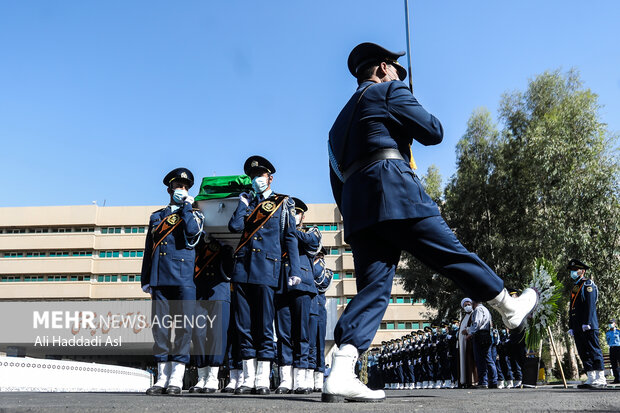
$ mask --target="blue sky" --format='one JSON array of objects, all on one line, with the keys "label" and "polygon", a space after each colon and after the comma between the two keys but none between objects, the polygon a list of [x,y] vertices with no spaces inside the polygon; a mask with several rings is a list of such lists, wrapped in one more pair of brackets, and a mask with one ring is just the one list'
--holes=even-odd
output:
[{"label": "blue sky", "polygon": [[[161,178],[178,165],[190,168],[197,177],[242,173],[242,163],[249,155],[260,154],[271,160],[278,169],[273,189],[313,202],[333,202],[328,176],[326,142],[329,127],[357,85],[346,69],[347,54],[359,42],[374,41],[394,50],[405,50],[404,6],[402,0],[370,1],[177,1],[142,1],[0,1],[0,136],[4,190],[0,192],[0,206],[26,206],[90,204],[93,200],[106,205],[155,205],[168,202]],[[442,144],[432,147],[413,146],[421,175],[431,163],[437,165],[445,181],[455,170],[455,147],[473,110],[484,105],[495,115],[502,92],[525,89],[528,79],[546,70],[577,68],[585,84],[600,96],[601,116],[612,131],[620,131],[620,2],[614,1],[442,1],[426,2],[410,0],[414,91],[420,102],[441,120],[446,135]]]}]

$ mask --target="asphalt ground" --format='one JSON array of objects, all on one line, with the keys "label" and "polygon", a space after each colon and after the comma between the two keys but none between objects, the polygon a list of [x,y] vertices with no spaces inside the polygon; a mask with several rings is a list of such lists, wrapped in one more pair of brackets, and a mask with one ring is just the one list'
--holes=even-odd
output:
[{"label": "asphalt ground", "polygon": [[238,396],[220,393],[210,394],[191,394],[184,392],[182,396],[149,396],[132,393],[0,393],[0,412],[105,412],[114,411],[153,412],[157,411],[180,412],[212,411],[217,412],[275,412],[279,413],[298,412],[432,412],[535,412],[543,411],[558,412],[578,411],[620,412],[620,387],[612,387],[602,390],[584,390],[573,388],[566,389],[555,386],[542,386],[535,389],[469,390],[396,390],[386,391],[387,399],[380,403],[321,403],[320,392],[309,395],[298,395]]}]

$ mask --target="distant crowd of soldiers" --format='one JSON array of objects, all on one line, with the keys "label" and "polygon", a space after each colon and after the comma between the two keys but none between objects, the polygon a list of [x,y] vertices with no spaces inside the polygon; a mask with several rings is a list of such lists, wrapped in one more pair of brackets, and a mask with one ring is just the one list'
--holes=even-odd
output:
[{"label": "distant crowd of soldiers", "polygon": [[[393,340],[382,342],[381,348],[372,348],[367,354],[367,365],[368,387],[375,389],[450,389],[468,386],[464,383],[459,383],[459,359],[458,338],[460,322],[456,319],[438,326],[428,326],[421,330],[413,331],[409,334]],[[498,388],[508,388],[521,387],[526,353],[523,334],[510,333],[507,329],[498,330],[493,328],[492,334],[493,340],[492,353],[496,363],[498,375]]]}]

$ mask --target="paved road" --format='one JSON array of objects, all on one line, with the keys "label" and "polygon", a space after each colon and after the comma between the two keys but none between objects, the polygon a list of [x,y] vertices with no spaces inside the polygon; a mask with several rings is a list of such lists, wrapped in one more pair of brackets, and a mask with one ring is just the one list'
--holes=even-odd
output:
[{"label": "paved road", "polygon": [[159,411],[178,412],[216,411],[221,412],[274,412],[278,413],[325,412],[369,412],[373,411],[390,412],[463,412],[564,411],[583,411],[620,412],[620,387],[596,391],[560,388],[547,386],[535,389],[485,390],[431,390],[387,391],[387,400],[382,403],[344,403],[334,404],[320,403],[320,393],[305,396],[299,395],[237,396],[218,393],[211,395],[185,394],[181,397],[144,395],[120,393],[0,393],[0,411],[59,412],[79,411],[92,413],[114,411],[149,412]]}]

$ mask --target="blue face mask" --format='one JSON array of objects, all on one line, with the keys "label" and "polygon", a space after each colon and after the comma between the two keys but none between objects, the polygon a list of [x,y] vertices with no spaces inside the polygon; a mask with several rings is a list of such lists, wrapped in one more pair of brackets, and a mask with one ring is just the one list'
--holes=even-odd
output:
[{"label": "blue face mask", "polygon": [[178,188],[174,190],[173,197],[173,201],[178,204],[181,204],[188,195],[188,194],[187,190],[186,190]]},{"label": "blue face mask", "polygon": [[260,194],[264,192],[268,187],[268,177],[259,176],[255,177],[252,181],[252,187],[254,191],[258,194]]},{"label": "blue face mask", "polygon": [[578,273],[579,272],[575,270],[571,270],[570,273],[570,277],[574,280],[578,280],[580,277]]}]

